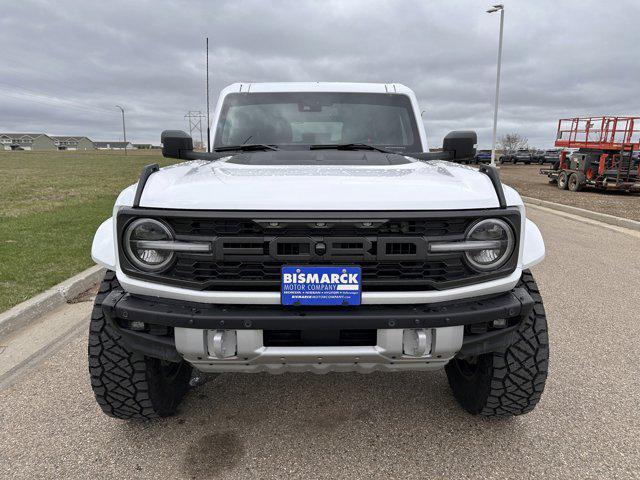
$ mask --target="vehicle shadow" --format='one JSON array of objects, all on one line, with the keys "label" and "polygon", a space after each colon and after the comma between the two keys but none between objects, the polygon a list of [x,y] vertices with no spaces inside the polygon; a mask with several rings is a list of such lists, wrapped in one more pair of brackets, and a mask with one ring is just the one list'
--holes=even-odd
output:
[{"label": "vehicle shadow", "polygon": [[421,459],[443,455],[465,454],[465,449],[472,449],[481,440],[482,445],[509,444],[511,437],[520,435],[523,430],[514,428],[515,419],[488,419],[469,415],[460,408],[451,394],[444,371],[417,373],[374,373],[365,375],[353,373],[311,374],[223,374],[192,390],[185,399],[177,416],[152,422],[123,424],[122,432],[127,441],[139,441],[140,428],[151,438],[161,436],[163,441],[156,446],[168,455],[175,454],[176,445],[183,445],[182,471],[191,478],[211,478],[212,471],[219,475],[247,467],[248,460],[265,459],[273,463],[297,461],[309,465],[321,462],[320,457],[335,456],[344,457],[341,466],[352,469],[368,458],[373,460],[381,455],[399,455]]}]

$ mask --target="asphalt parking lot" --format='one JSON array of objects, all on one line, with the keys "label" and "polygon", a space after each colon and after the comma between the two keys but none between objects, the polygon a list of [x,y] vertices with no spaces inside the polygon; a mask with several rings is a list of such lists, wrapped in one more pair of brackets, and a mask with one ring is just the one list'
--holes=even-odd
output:
[{"label": "asphalt parking lot", "polygon": [[[86,328],[80,325],[66,342],[45,360],[25,368],[10,386],[0,390],[0,478],[220,478],[224,479],[259,478],[459,478],[640,478],[640,365],[638,358],[640,331],[640,236],[586,224],[533,208],[528,215],[541,227],[547,246],[547,259],[534,270],[550,318],[551,366],[546,390],[535,412],[512,419],[486,419],[469,416],[455,404],[443,372],[394,374],[287,374],[283,376],[226,374],[214,377],[188,395],[177,417],[146,423],[129,423],[105,417],[94,402],[89,383],[86,361]],[[91,303],[73,305],[75,309],[90,311]],[[48,323],[56,329],[55,317]]]}]

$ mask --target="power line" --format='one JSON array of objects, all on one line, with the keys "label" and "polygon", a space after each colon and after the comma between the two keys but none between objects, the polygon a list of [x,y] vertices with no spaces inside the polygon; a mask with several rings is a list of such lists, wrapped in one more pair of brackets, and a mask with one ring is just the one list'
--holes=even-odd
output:
[{"label": "power line", "polygon": [[3,92],[0,88],[0,96],[13,99],[19,101],[27,101],[54,108],[65,109],[72,109],[95,115],[97,113],[103,114],[107,111],[96,109],[98,108],[85,107],[72,104],[68,104],[60,102],[56,102],[51,100],[29,96],[14,92]]},{"label": "power line", "polygon": [[61,106],[102,113],[111,112],[113,110],[74,100],[59,98],[42,91],[11,85],[4,82],[0,82],[0,90],[5,90],[4,96],[21,100],[26,100],[38,103],[54,106]]}]

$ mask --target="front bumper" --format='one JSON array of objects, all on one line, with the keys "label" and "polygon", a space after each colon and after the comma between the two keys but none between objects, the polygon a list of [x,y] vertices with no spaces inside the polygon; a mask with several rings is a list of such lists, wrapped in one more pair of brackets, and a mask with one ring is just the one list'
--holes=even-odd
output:
[{"label": "front bumper", "polygon": [[[103,302],[103,311],[113,327],[118,330],[128,347],[145,355],[172,361],[187,360],[200,370],[213,372],[232,371],[258,372],[311,371],[318,373],[333,371],[356,371],[424,369],[439,368],[455,356],[470,356],[504,349],[511,343],[513,334],[531,311],[533,300],[524,288],[516,288],[497,295],[433,304],[379,305],[362,305],[358,307],[288,307],[264,305],[214,305],[136,296],[119,289],[111,292]],[[332,331],[348,330],[376,330],[375,345],[331,345],[273,346],[265,345],[263,331]],[[423,346],[413,349],[417,340]]]}]

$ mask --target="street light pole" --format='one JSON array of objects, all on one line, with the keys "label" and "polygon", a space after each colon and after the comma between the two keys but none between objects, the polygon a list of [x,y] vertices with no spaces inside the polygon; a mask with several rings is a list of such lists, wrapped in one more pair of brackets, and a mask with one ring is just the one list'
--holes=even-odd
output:
[{"label": "street light pole", "polygon": [[493,13],[499,11],[500,13],[500,21],[499,44],[498,50],[497,71],[496,82],[495,99],[493,123],[493,137],[492,142],[491,165],[495,167],[496,165],[496,147],[497,125],[498,110],[501,69],[502,48],[503,42],[504,9],[502,4],[493,5],[493,8],[487,10],[487,13]]},{"label": "street light pole", "polygon": [[122,116],[123,137],[124,142],[124,146],[125,156],[127,155],[127,142],[126,137],[125,116],[125,111],[123,107],[119,105],[114,105],[121,110]]}]

